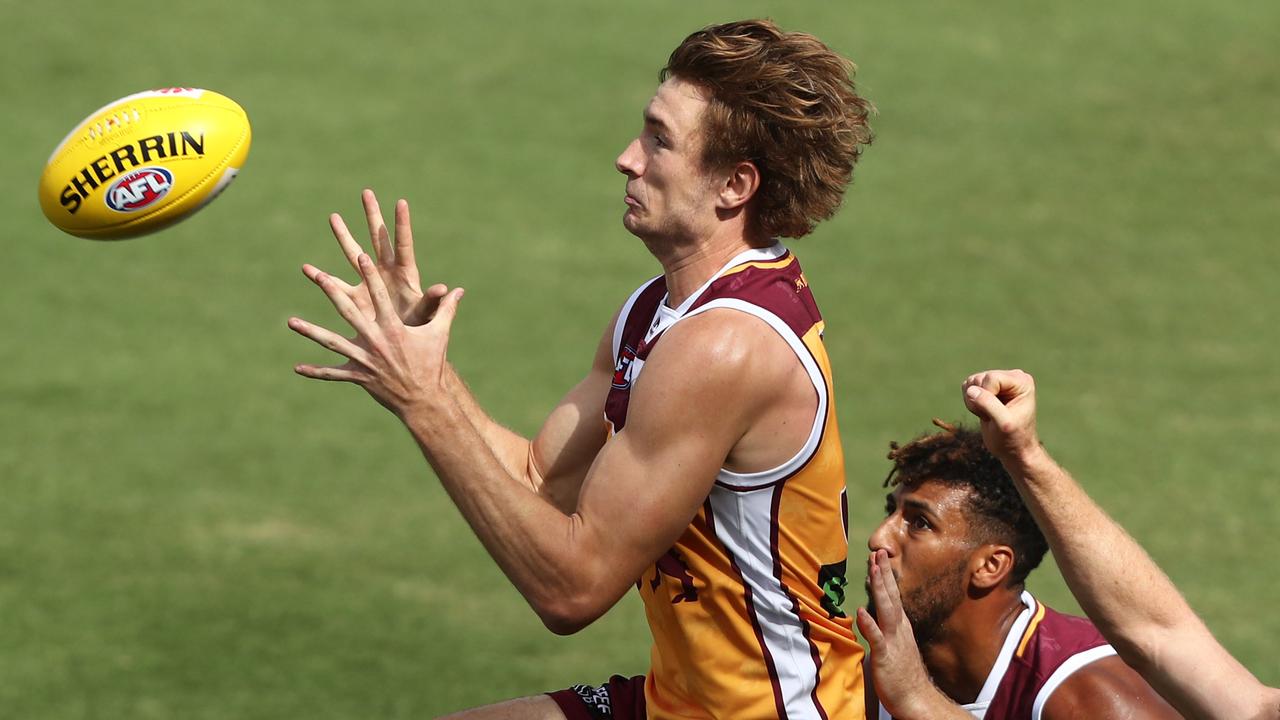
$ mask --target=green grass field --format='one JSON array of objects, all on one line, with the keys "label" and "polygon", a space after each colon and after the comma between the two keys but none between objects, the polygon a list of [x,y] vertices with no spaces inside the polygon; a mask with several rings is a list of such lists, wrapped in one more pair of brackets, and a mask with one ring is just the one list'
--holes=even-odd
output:
[{"label": "green grass field", "polygon": [[[657,265],[621,226],[623,182],[611,162],[631,137],[667,52],[688,32],[708,23],[761,14],[817,34],[859,63],[861,88],[879,105],[878,132],[841,214],[796,246],[827,318],[848,467],[854,557],[879,517],[887,442],[928,430],[930,417],[963,418],[958,385],[971,370],[1017,365],[1038,375],[1045,442],[1166,568],[1225,644],[1265,681],[1278,684],[1280,482],[1280,282],[1280,125],[1280,6],[1270,0],[1029,3],[484,3],[339,2],[118,4],[1,2],[0,125],[4,270],[0,310],[0,718],[414,718],[646,668],[649,644],[640,605],[631,597],[581,635],[558,639],[544,630],[475,540],[396,421],[355,387],[310,383],[292,375],[292,364],[326,357],[284,326],[291,313],[335,324],[333,310],[297,269],[304,260],[338,271],[344,264],[326,229],[327,212],[342,211],[359,224],[361,187],[411,199],[426,275],[468,289],[450,355],[494,416],[527,433],[579,375],[610,313]],[[44,222],[35,199],[36,180],[51,148],[86,112],[131,91],[173,85],[209,86],[240,101],[254,122],[254,148],[237,184],[207,210],[163,234],[121,243],[95,243],[65,236]],[[1076,607],[1050,564],[1032,576],[1031,590],[1068,610]]]}]

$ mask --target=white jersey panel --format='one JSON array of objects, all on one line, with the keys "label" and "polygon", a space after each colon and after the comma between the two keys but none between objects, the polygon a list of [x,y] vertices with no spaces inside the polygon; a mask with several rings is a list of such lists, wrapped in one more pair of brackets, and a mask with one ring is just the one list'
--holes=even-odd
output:
[{"label": "white jersey panel", "polygon": [[818,678],[818,671],[801,617],[797,613],[792,599],[774,573],[774,554],[772,549],[773,517],[773,495],[778,489],[772,487],[743,492],[714,487],[709,497],[716,535],[736,565],[751,596],[751,612],[777,676],[788,720],[820,719],[822,715],[812,697]]}]

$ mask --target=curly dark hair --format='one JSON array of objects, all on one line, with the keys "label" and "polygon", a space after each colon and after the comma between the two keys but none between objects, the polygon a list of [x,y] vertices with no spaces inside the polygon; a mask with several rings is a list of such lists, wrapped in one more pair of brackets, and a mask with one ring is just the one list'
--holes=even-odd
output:
[{"label": "curly dark hair", "polygon": [[1020,586],[1031,571],[1038,567],[1048,549],[1047,542],[1004,467],[986,448],[979,431],[934,419],[934,424],[942,428],[941,432],[921,436],[903,446],[891,441],[888,457],[894,464],[884,482],[885,487],[901,486],[910,487],[926,482],[937,482],[949,486],[969,489],[967,503],[971,524],[978,536],[973,539],[978,542],[995,542],[1012,547],[1015,556],[1014,565],[1008,579],[1008,586]]},{"label": "curly dark hair", "polygon": [[863,147],[874,139],[867,119],[875,111],[872,103],[857,94],[853,79],[856,67],[809,33],[783,32],[770,20],[746,20],[710,26],[691,34],[675,49],[660,74],[660,82],[675,77],[706,89],[710,96],[702,127],[704,168],[722,170],[746,159],[754,163],[762,175],[752,218],[768,236],[800,237],[811,232],[817,223],[832,216],[839,206]]}]

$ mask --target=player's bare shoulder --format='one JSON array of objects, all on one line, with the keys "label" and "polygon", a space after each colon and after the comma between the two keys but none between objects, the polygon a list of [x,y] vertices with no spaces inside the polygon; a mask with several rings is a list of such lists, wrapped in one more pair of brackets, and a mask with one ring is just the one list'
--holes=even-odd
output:
[{"label": "player's bare shoulder", "polygon": [[1085,665],[1074,673],[1056,689],[1045,704],[1043,716],[1046,720],[1073,720],[1077,718],[1123,718],[1137,720],[1179,720],[1182,716],[1175,710],[1131,668],[1117,656],[1110,656]]},{"label": "player's bare shoulder", "polygon": [[[710,380],[712,375],[720,376],[718,380],[740,393],[766,402],[786,388],[779,387],[793,378],[809,383],[803,367],[786,341],[764,321],[750,314],[727,308],[716,308],[683,319],[668,330],[662,344],[656,347],[649,361],[651,369],[660,363],[681,366]],[[749,376],[754,391],[749,390],[745,381]]]},{"label": "player's bare shoulder", "polygon": [[728,308],[715,308],[684,319],[669,329],[662,343],[654,349],[645,372],[657,371],[650,378],[677,373],[688,376],[693,391],[718,412],[739,414],[741,435],[726,459],[725,468],[735,472],[749,473],[774,468],[789,459],[805,444],[818,410],[818,398],[812,380],[791,346],[775,329],[757,316]]}]

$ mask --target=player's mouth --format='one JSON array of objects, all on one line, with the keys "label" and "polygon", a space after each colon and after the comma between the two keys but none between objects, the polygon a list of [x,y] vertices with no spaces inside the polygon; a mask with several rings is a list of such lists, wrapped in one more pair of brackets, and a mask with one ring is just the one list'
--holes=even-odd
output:
[{"label": "player's mouth", "polygon": [[[869,558],[866,564],[866,572],[864,580],[864,586],[869,592],[871,583],[871,570],[872,560]],[[891,571],[896,583],[901,584],[901,575],[899,569],[891,567]]]},{"label": "player's mouth", "polygon": [[637,208],[642,207],[640,202],[630,194],[626,194],[624,197],[624,203],[628,206]]}]

